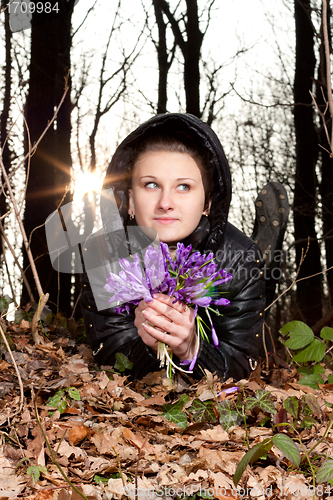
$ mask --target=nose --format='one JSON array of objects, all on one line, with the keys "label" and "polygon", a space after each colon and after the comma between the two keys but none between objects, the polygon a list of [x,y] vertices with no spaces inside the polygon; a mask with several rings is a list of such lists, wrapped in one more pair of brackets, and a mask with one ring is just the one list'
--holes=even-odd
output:
[{"label": "nose", "polygon": [[162,189],[160,193],[160,195],[157,208],[160,210],[165,211],[173,210],[174,208],[174,202],[172,194],[170,189]]}]

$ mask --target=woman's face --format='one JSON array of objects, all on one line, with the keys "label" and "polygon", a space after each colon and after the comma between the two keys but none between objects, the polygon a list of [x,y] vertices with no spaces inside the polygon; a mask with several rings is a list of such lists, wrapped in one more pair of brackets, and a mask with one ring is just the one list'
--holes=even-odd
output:
[{"label": "woman's face", "polygon": [[156,229],[160,241],[173,245],[189,236],[197,226],[204,211],[205,195],[200,169],[195,161],[189,154],[184,153],[160,151],[162,152],[148,152],[141,155],[133,168],[132,187],[129,191],[129,214],[135,215],[138,226],[146,226]]}]

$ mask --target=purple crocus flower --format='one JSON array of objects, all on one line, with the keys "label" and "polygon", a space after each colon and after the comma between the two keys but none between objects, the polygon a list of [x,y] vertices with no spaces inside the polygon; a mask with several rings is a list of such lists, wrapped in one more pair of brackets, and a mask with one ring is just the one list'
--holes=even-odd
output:
[{"label": "purple crocus flower", "polygon": [[224,393],[227,395],[233,393],[233,392],[237,392],[239,389],[239,387],[238,387],[234,386],[236,387],[231,387],[222,391],[216,395],[218,396],[222,395]]},{"label": "purple crocus flower", "polygon": [[212,302],[216,305],[221,305],[226,306],[230,305],[230,300],[229,300],[225,298],[220,298],[222,299],[215,300]]},{"label": "purple crocus flower", "polygon": [[183,267],[192,249],[192,246],[190,245],[186,247],[185,247],[183,243],[177,243],[176,258],[176,264],[179,269]]},{"label": "purple crocus flower", "polygon": [[146,279],[143,277],[138,255],[134,255],[134,262],[130,262],[125,259],[120,259],[119,263],[122,269],[119,274],[111,273],[107,276],[107,284],[103,286],[107,291],[115,294],[109,299],[108,303],[111,303],[115,301],[125,303],[135,300],[143,300],[151,301],[152,297]]},{"label": "purple crocus flower", "polygon": [[165,278],[165,262],[162,251],[160,248],[158,250],[150,245],[146,250],[144,260],[145,269],[146,277],[151,289],[153,290],[157,289],[163,282]]},{"label": "purple crocus flower", "polygon": [[[169,251],[168,245],[162,242],[160,242],[160,245],[163,253],[166,260],[166,265],[168,261],[168,265],[169,264],[172,271],[175,271],[177,266],[175,261],[172,258]],[[167,265],[166,266],[167,268]]]},{"label": "purple crocus flower", "polygon": [[219,340],[217,335],[216,332],[216,331],[211,321],[211,325],[212,339],[215,346],[216,347],[218,348],[219,344]]},{"label": "purple crocus flower", "polygon": [[196,353],[193,358],[192,360],[187,359],[180,362],[180,365],[183,366],[189,365],[188,371],[192,372],[196,363],[198,355],[198,353]]},{"label": "purple crocus flower", "polygon": [[[204,323],[197,313],[199,307],[205,308],[210,322],[212,340],[215,346],[219,346],[219,340],[209,313],[208,309],[217,314],[220,313],[209,307],[212,303],[218,306],[226,306],[230,304],[229,299],[219,297],[220,293],[218,287],[231,279],[231,274],[225,269],[218,269],[218,265],[214,260],[214,253],[202,254],[197,251],[190,254],[192,249],[191,245],[185,247],[183,243],[177,243],[176,256],[174,260],[171,256],[167,244],[161,242],[159,249],[149,246],[146,250],[144,260],[145,273],[142,272],[139,257],[135,254],[133,262],[125,259],[119,259],[121,270],[118,276],[112,272],[107,278],[107,283],[104,287],[107,291],[113,294],[108,303],[116,301],[124,303],[115,309],[116,312],[130,312],[130,307],[138,304],[142,299],[148,302],[152,300],[153,293],[159,292],[174,297],[174,303],[178,300],[190,306],[198,323],[198,329],[205,338],[207,337],[203,327]],[[197,360],[197,353],[192,360],[184,360],[179,365],[190,365],[188,370],[192,371]],[[167,362],[175,366],[167,352],[166,355]]]},{"label": "purple crocus flower", "polygon": [[196,361],[197,361],[198,353],[196,353],[193,358],[189,367],[189,371],[193,371]]}]

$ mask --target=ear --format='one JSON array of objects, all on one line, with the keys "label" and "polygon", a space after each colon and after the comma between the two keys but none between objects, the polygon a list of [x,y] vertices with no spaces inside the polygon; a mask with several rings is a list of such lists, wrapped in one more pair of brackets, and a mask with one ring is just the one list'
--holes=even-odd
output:
[{"label": "ear", "polygon": [[208,203],[208,204],[205,205],[203,213],[204,215],[208,215],[210,212],[210,211],[212,200],[210,199]]},{"label": "ear", "polygon": [[134,203],[132,189],[129,189],[128,191],[129,199],[128,214],[130,215],[134,215]]}]

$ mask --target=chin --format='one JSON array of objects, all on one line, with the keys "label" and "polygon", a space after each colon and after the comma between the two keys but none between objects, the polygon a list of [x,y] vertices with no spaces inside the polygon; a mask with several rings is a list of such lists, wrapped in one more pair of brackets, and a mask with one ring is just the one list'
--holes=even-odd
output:
[{"label": "chin", "polygon": [[179,235],[166,236],[168,235],[159,235],[159,239],[164,243],[168,244],[169,248],[171,246],[173,246],[176,248],[178,242],[180,242],[186,237],[182,237],[184,236],[177,234]]}]

